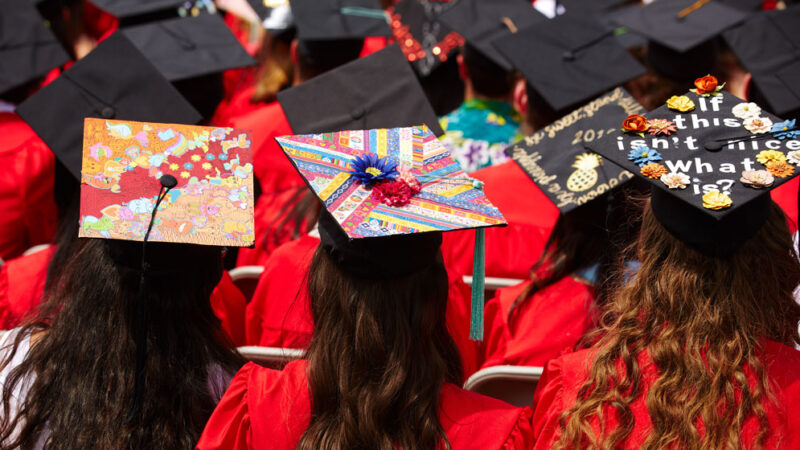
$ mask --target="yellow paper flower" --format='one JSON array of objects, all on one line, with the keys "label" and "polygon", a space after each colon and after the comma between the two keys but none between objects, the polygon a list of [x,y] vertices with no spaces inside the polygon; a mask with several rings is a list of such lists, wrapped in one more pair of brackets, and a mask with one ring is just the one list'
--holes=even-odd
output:
[{"label": "yellow paper flower", "polygon": [[188,171],[184,171],[180,173],[180,176],[183,178],[189,178],[190,174]]},{"label": "yellow paper flower", "polygon": [[766,165],[772,162],[786,162],[786,158],[785,154],[779,151],[775,150],[765,150],[760,152],[756,156],[756,160],[760,163]]},{"label": "yellow paper flower", "polygon": [[647,177],[654,179],[660,179],[664,175],[668,173],[667,169],[663,165],[656,163],[650,163],[640,167],[641,174]]},{"label": "yellow paper flower", "polygon": [[686,112],[691,111],[695,109],[695,104],[689,97],[685,96],[673,96],[668,99],[666,103],[669,109],[676,110],[682,112]]},{"label": "yellow paper flower", "polygon": [[194,154],[191,156],[191,160],[195,162],[196,162],[200,161],[201,157],[199,154]]},{"label": "yellow paper flower", "polygon": [[704,194],[702,198],[703,202],[703,207],[714,210],[718,210],[727,208],[731,206],[732,202],[731,198],[727,195],[716,190],[712,190],[705,194]]},{"label": "yellow paper flower", "polygon": [[210,163],[206,162],[202,164],[202,168],[206,170],[210,170],[212,167],[212,165]]},{"label": "yellow paper flower", "polygon": [[781,178],[785,178],[793,175],[794,170],[794,166],[786,162],[778,161],[771,161],[766,164],[767,170],[771,174],[775,177]]},{"label": "yellow paper flower", "polygon": [[177,170],[179,167],[177,163],[171,163],[169,166],[170,170]]}]

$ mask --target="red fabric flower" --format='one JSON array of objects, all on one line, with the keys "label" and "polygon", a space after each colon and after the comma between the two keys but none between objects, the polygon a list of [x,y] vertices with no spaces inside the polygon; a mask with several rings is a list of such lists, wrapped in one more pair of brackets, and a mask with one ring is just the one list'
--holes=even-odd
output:
[{"label": "red fabric flower", "polygon": [[419,186],[413,186],[400,177],[399,179],[377,183],[372,190],[374,197],[380,202],[389,206],[404,206],[410,203],[410,198],[417,194],[420,190]]}]

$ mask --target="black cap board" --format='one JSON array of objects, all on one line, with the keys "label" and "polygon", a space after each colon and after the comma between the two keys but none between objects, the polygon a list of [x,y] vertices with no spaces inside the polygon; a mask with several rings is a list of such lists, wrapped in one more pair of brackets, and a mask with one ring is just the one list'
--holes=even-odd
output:
[{"label": "black cap board", "polygon": [[724,38],[742,64],[753,75],[753,82],[768,104],[764,106],[774,113],[782,115],[800,108],[800,93],[797,88],[800,80],[800,6],[795,6],[782,11],[770,11],[755,15],[740,26],[726,32]]},{"label": "black cap board", "polygon": [[545,16],[533,8],[529,0],[459,0],[454,6],[441,14],[439,20],[453,30],[460,34],[473,46],[504,69],[511,70],[513,65],[504,54],[500,53],[493,44],[496,39],[513,34],[533,24],[547,20]]},{"label": "black cap board", "polygon": [[271,32],[278,32],[287,30],[294,26],[294,19],[292,13],[291,7],[288,0],[247,0],[247,3],[251,6],[261,22],[263,28]]},{"label": "black cap board", "polygon": [[751,12],[760,10],[765,0],[716,0],[725,5],[745,11]]},{"label": "black cap board", "polygon": [[568,13],[549,20],[533,25],[509,36],[502,37],[495,42],[497,49],[506,56],[545,100],[557,111],[580,104],[645,72],[645,68],[634,59],[615,39],[612,31],[599,25],[590,18]]},{"label": "black cap board", "polygon": [[200,115],[138,50],[122,33],[116,32],[59,77],[18,106],[17,112],[48,146],[78,180],[81,175],[83,130],[84,118],[88,117],[172,123],[195,124],[202,119]]},{"label": "black cap board", "polygon": [[378,0],[289,0],[298,31],[298,38],[302,40],[325,40],[363,38],[371,36],[388,36],[392,33],[389,28],[387,17]]},{"label": "black cap board", "polygon": [[623,6],[623,5],[633,3],[631,0],[561,0],[557,2],[564,6],[566,12],[574,12],[578,11],[583,12],[588,12],[592,11],[596,12],[608,10]]},{"label": "black cap board", "polygon": [[277,96],[293,131],[298,134],[322,133],[341,130],[390,128],[426,124],[437,136],[443,134],[437,118],[422,89],[417,78],[398,45],[392,45],[382,50],[339,67],[292,88],[279,92]]},{"label": "black cap board", "polygon": [[185,0],[88,0],[99,8],[122,20],[133,17],[155,13],[167,10],[174,10],[177,16],[177,9],[185,3]]},{"label": "black cap board", "polygon": [[225,24],[221,17],[215,14],[205,14],[195,17],[178,18],[127,27],[121,31],[169,81],[177,81],[223,71],[229,69],[254,65],[256,61],[250,56]]},{"label": "black cap board", "polygon": [[31,2],[17,0],[0,0],[0,63],[0,94],[45,75],[50,70],[67,62],[70,58],[54,35],[46,26],[43,19]]},{"label": "black cap board", "polygon": [[[674,109],[664,105],[644,115],[626,120],[633,131],[613,133],[585,146],[647,180],[653,185],[653,210],[658,220],[679,239],[701,251],[712,254],[727,254],[756,232],[765,219],[770,197],[762,194],[786,182],[797,175],[796,164],[800,163],[800,131],[796,131],[795,122],[781,120],[752,103],[747,103],[728,93],[713,90],[701,95],[693,92],[671,98],[668,102]],[[670,122],[656,123],[655,118]]]},{"label": "black cap board", "polygon": [[427,76],[437,67],[457,52],[458,48],[464,41],[462,37],[437,19],[444,10],[453,6],[457,2],[450,2],[418,0],[402,0],[388,10],[391,17],[390,25],[395,39],[414,68],[421,76]]},{"label": "black cap board", "polygon": [[603,195],[634,177],[632,173],[613,163],[606,161],[599,155],[584,148],[585,144],[593,142],[609,134],[618,134],[619,124],[630,114],[640,114],[645,110],[624,88],[617,88],[611,92],[571,112],[562,118],[506,149],[506,153],[516,162],[559,209],[564,214]]},{"label": "black cap board", "polygon": [[642,7],[627,8],[615,15],[616,19],[623,25],[653,41],[680,53],[685,52],[717,36],[724,31],[742,21],[747,17],[747,13],[732,7],[724,5],[713,0],[706,3],[689,0],[659,0]]}]

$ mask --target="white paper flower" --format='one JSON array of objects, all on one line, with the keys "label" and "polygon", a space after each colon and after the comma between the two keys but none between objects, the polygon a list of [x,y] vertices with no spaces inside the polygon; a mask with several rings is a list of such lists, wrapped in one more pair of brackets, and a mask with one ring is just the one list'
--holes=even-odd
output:
[{"label": "white paper flower", "polygon": [[797,166],[800,165],[800,151],[792,151],[788,153],[787,154],[787,162],[791,164],[793,164]]},{"label": "white paper flower", "polygon": [[757,104],[750,102],[744,102],[735,106],[732,110],[732,112],[737,118],[744,119],[759,117],[761,112],[761,108]]},{"label": "white paper flower", "polygon": [[671,172],[661,176],[660,179],[669,189],[684,189],[688,185],[690,181],[690,177],[688,175],[681,173]]},{"label": "white paper flower", "polygon": [[772,130],[773,122],[769,118],[763,117],[752,117],[744,120],[744,127],[749,131],[754,134],[763,134],[768,132]]},{"label": "white paper flower", "polygon": [[771,186],[774,182],[774,177],[768,170],[744,170],[742,174],[740,181],[744,184],[753,188],[758,189]]}]

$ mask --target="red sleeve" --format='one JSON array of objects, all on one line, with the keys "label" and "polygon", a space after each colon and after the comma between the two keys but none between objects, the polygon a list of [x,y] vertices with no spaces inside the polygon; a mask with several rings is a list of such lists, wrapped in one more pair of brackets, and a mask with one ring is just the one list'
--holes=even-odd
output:
[{"label": "red sleeve", "polygon": [[798,214],[798,186],[800,183],[800,178],[794,178],[770,192],[772,200],[781,207],[787,217],[787,221],[790,229],[793,233],[797,230]]},{"label": "red sleeve", "polygon": [[525,407],[520,414],[516,424],[509,434],[505,442],[502,447],[503,450],[526,450],[532,448],[534,441],[535,443],[531,421],[532,411],[529,407]]},{"label": "red sleeve", "polygon": [[215,315],[219,318],[222,327],[234,345],[239,346],[245,345],[245,316],[246,300],[244,296],[234,284],[228,272],[224,271],[220,282],[212,293],[210,299],[211,306]]},{"label": "red sleeve", "polygon": [[251,424],[248,403],[248,388],[251,370],[255,365],[248,362],[236,375],[208,421],[196,447],[197,450],[212,449],[223,449],[227,450],[250,449]]},{"label": "red sleeve", "polygon": [[37,138],[32,140],[27,144],[26,155],[24,185],[25,225],[28,232],[28,246],[49,243],[53,241],[57,225],[57,209],[54,198],[54,182],[55,156],[43,142]]},{"label": "red sleeve", "polygon": [[532,427],[536,443],[536,448],[551,448],[560,435],[560,415],[564,410],[562,372],[562,362],[561,357],[548,362],[534,394],[533,401],[534,412],[532,419]]},{"label": "red sleeve", "polygon": [[8,264],[3,264],[0,268],[0,329],[5,330],[13,328],[14,320],[9,299]]}]

